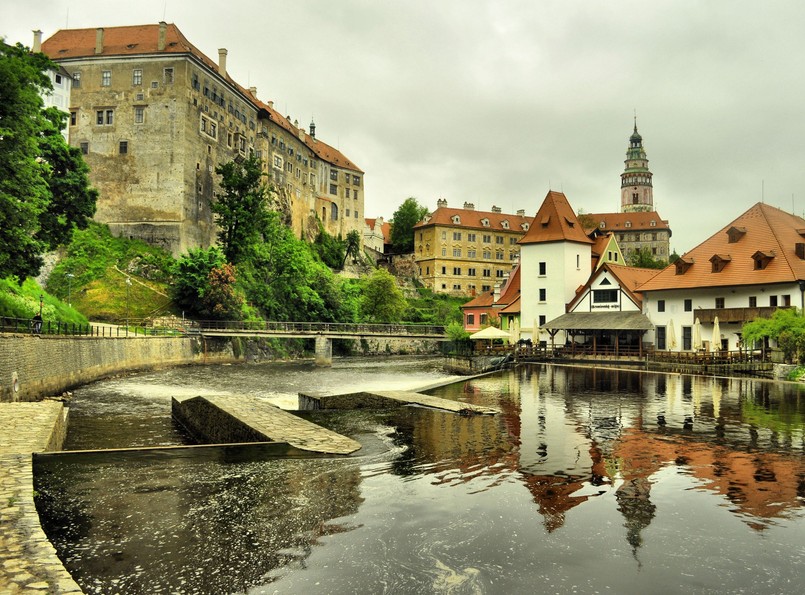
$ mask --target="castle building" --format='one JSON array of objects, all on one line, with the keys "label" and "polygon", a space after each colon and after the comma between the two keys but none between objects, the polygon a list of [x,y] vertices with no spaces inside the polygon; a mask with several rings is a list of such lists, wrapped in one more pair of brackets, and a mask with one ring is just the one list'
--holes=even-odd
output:
[{"label": "castle building", "polygon": [[532,220],[522,209],[513,215],[502,213],[501,208],[493,206],[491,211],[477,211],[472,203],[465,202],[463,208],[448,208],[446,199],[438,199],[436,210],[414,226],[415,261],[423,284],[434,292],[474,296],[478,293],[491,291],[495,283],[500,283],[511,271],[519,256],[518,240],[529,230]]},{"label": "castle building", "polygon": [[321,226],[331,234],[344,236],[355,229],[362,236],[364,224],[364,172],[336,149],[317,139],[313,122],[308,132],[273,108],[273,103],[259,101],[256,88],[242,88],[227,72],[227,49],[219,49],[217,64],[196,48],[174,24],[162,23],[146,25],[58,31],[41,45],[41,50],[64,69],[72,79],[69,128],[69,144],[80,148],[89,166],[91,183],[100,191],[95,220],[108,224],[114,235],[141,239],[179,254],[191,248],[212,246],[216,241],[216,228],[210,206],[221,192],[215,169],[226,162],[255,155],[262,160],[264,171],[272,179],[271,208],[280,212],[299,237],[314,238]]},{"label": "castle building", "polygon": [[646,152],[635,121],[633,134],[629,138],[624,171],[621,175],[621,212],[580,214],[579,218],[588,234],[614,233],[624,255],[627,259],[640,250],[647,250],[655,260],[669,261],[670,253],[670,239],[672,232],[668,221],[661,218],[654,207],[652,172],[649,170]]}]

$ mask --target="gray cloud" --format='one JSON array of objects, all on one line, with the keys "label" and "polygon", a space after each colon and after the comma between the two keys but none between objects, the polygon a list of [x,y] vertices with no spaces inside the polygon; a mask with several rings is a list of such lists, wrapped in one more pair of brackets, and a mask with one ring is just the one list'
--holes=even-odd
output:
[{"label": "gray cloud", "polygon": [[[635,108],[655,181],[655,205],[674,230],[672,246],[680,252],[690,249],[762,198],[786,210],[805,211],[803,84],[799,62],[805,51],[805,5],[794,0],[748,3],[727,0],[589,1],[446,0],[232,1],[228,3],[149,0],[109,8],[109,4],[88,0],[70,4],[69,27],[115,26],[165,20],[176,23],[192,42],[214,59],[220,46],[229,48],[229,71],[244,85],[257,85],[260,97],[306,126],[315,117],[318,137],[338,147],[366,171],[366,216],[390,215],[408,195],[433,208],[441,195],[457,206],[468,200],[483,210],[495,206],[534,213],[549,188],[564,190],[575,209],[610,212],[619,209],[620,175]],[[0,0],[0,36],[30,44],[30,29],[41,28],[47,37],[66,23],[68,1],[22,3]]]}]

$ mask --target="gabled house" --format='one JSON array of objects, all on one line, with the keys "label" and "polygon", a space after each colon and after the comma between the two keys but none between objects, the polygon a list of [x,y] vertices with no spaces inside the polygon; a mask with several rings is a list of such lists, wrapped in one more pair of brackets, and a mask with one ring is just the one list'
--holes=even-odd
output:
[{"label": "gabled house", "polygon": [[[546,330],[540,329],[545,323],[565,313],[565,305],[573,299],[577,289],[585,284],[590,276],[593,240],[588,237],[564,194],[560,192],[549,191],[534,218],[531,226],[520,241],[521,293],[521,338],[530,338],[535,344],[539,341],[547,342],[558,337],[550,337]],[[564,343],[564,336],[558,339]]]},{"label": "gabled house", "polygon": [[590,235],[594,242],[592,249],[592,270],[594,271],[606,263],[610,263],[618,265],[625,265],[626,263],[618,242],[614,233],[610,232],[600,233],[595,229]]},{"label": "gabled house", "polygon": [[639,287],[643,295],[643,311],[655,325],[656,331],[648,336],[659,350],[686,351],[723,349],[736,350],[741,346],[741,325],[760,316],[770,316],[777,308],[802,307],[805,302],[805,219],[762,203],[758,203]]},{"label": "gabled house", "polygon": [[636,289],[659,272],[655,269],[646,269],[606,263],[594,271],[587,282],[578,290],[572,301],[568,304],[566,313],[544,324],[542,328],[550,334],[553,345],[557,345],[553,338],[561,331],[569,337],[568,346],[573,351],[586,351],[616,355],[627,352],[639,355],[643,353],[644,334],[653,328],[652,322],[642,313],[642,296]]},{"label": "gabled house", "polygon": [[520,268],[518,264],[504,280],[496,284],[493,290],[483,292],[472,300],[461,307],[463,314],[465,331],[472,333],[480,330],[489,325],[495,320],[499,320],[501,329],[508,330],[514,328],[519,322],[519,309],[514,304],[519,303],[520,293]]}]

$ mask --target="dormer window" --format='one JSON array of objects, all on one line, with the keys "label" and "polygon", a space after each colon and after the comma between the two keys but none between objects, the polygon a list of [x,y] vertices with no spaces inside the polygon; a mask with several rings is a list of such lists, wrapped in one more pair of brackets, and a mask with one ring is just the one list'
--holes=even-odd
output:
[{"label": "dormer window", "polygon": [[627,228],[631,228],[632,224],[631,221],[626,221],[625,223],[625,227]]},{"label": "dormer window", "polygon": [[691,258],[683,256],[678,259],[675,263],[675,267],[676,269],[675,274],[680,275],[684,274],[694,263],[694,260]]},{"label": "dormer window", "polygon": [[481,224],[485,227],[489,227],[490,225],[489,219],[485,218],[481,220]]},{"label": "dormer window", "polygon": [[505,229],[509,229],[510,227],[509,221],[508,220],[504,220],[501,222],[501,226]]},{"label": "dormer window", "polygon": [[656,222],[655,220],[651,220],[650,222],[650,226],[652,227],[656,227]]},{"label": "dormer window", "polygon": [[605,221],[601,221],[599,224],[599,228],[603,229],[607,226],[606,225]]},{"label": "dormer window", "polygon": [[575,226],[575,221],[574,221],[569,218],[565,217],[565,220],[568,226],[572,228]]},{"label": "dormer window", "polygon": [[712,266],[711,272],[718,273],[722,271],[725,267],[731,260],[730,255],[726,254],[714,254],[710,259]]},{"label": "dormer window", "polygon": [[550,220],[550,215],[546,215],[541,221],[541,225],[546,228],[549,224]]},{"label": "dormer window", "polygon": [[461,224],[461,220],[459,215],[453,215],[451,219],[452,219],[453,224],[459,225]]},{"label": "dormer window", "polygon": [[529,223],[526,222],[521,224],[521,228],[525,231],[528,231],[529,227]]},{"label": "dormer window", "polygon": [[768,265],[775,256],[773,251],[766,252],[762,251],[756,251],[752,256],[754,263],[754,270],[762,270],[766,269]]},{"label": "dormer window", "polygon": [[727,230],[728,240],[729,243],[735,243],[739,241],[746,233],[746,227],[740,227],[732,226]]}]

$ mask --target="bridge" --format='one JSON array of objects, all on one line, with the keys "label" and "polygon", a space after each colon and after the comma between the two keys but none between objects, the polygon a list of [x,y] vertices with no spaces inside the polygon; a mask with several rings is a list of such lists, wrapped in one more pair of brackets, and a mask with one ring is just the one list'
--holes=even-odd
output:
[{"label": "bridge", "polygon": [[332,339],[359,339],[373,337],[396,339],[411,339],[445,341],[449,340],[443,326],[433,325],[401,324],[288,322],[287,322],[197,321],[187,328],[187,333],[210,337],[229,337],[314,338],[316,365],[329,366],[332,362]]}]

